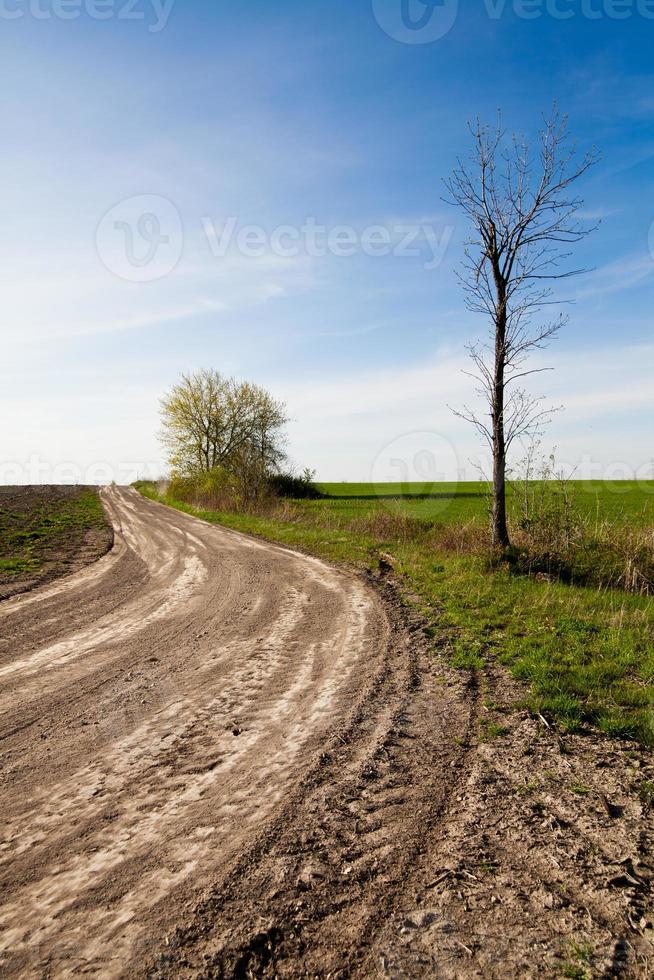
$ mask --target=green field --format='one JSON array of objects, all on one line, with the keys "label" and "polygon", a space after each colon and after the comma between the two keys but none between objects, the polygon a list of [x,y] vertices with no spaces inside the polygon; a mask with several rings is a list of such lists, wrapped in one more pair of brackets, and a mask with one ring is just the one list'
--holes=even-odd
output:
[{"label": "green field", "polygon": [[[500,664],[525,683],[525,705],[567,731],[587,727],[654,745],[654,598],[617,589],[580,587],[545,577],[517,575],[504,565],[491,566],[488,556],[470,549],[464,527],[483,527],[487,504],[486,488],[479,484],[424,486],[352,484],[321,484],[320,490],[331,495],[318,500],[286,501],[259,514],[201,511],[183,502],[158,497],[154,485],[140,484],[141,492],[205,519],[299,548],[330,560],[375,569],[381,555],[391,556],[408,601],[419,607],[434,645],[459,668],[482,675],[489,666]],[[654,527],[654,485],[578,483],[572,489],[576,504],[587,520],[641,528]],[[502,731],[500,704],[496,731]],[[518,507],[514,489],[513,508]]]},{"label": "green field", "polygon": [[[309,506],[332,509],[345,516],[359,516],[374,509],[388,509],[412,517],[444,523],[484,518],[488,511],[489,501],[489,486],[478,481],[457,484],[445,483],[434,484],[406,483],[373,484],[369,483],[318,483],[319,490],[326,495],[326,499],[310,502]],[[611,483],[596,481],[571,481],[568,485],[569,491],[580,510],[591,518],[654,525],[654,481],[624,481]],[[515,508],[521,489],[518,485],[509,485],[508,493],[509,509]]]}]

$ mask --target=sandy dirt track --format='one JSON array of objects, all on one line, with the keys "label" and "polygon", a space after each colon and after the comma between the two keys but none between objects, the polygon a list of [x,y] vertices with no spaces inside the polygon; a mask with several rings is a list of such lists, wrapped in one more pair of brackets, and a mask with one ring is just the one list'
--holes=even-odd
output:
[{"label": "sandy dirt track", "polygon": [[371,592],[356,578],[312,559],[199,522],[141,498],[134,490],[104,490],[104,503],[117,533],[114,551],[90,567],[43,590],[7,601],[0,609],[0,704],[3,774],[0,916],[3,975],[38,974],[44,963],[58,976],[82,968],[108,976],[142,968],[180,918],[180,905],[234,864],[295,785],[335,724],[350,710],[353,696],[388,637],[386,620]]}]

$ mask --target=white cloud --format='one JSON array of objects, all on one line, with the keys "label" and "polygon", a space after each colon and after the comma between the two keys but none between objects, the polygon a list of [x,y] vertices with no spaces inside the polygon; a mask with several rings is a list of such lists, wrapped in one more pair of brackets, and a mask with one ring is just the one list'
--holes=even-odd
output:
[{"label": "white cloud", "polygon": [[[315,467],[324,479],[371,480],[378,454],[390,443],[403,438],[413,448],[412,434],[431,432],[454,446],[458,465],[448,456],[448,479],[457,479],[457,470],[465,472],[467,479],[476,479],[476,462],[485,450],[470,427],[455,417],[446,406],[474,402],[473,383],[461,372],[469,366],[465,358],[447,352],[426,363],[392,370],[372,371],[329,380],[313,380],[279,386],[279,393],[286,399],[295,420],[292,425],[292,451],[299,463]],[[643,434],[650,431],[654,402],[654,345],[591,351],[552,352],[536,363],[552,365],[553,373],[532,378],[534,394],[548,393],[553,405],[561,403],[566,410],[556,414],[546,433],[546,442],[558,446],[560,458],[573,466],[588,458],[601,466],[620,461],[636,469],[649,458],[650,446]],[[633,419],[642,419],[641,429]]]},{"label": "white cloud", "polygon": [[9,262],[3,286],[3,318],[5,325],[5,348],[20,347],[39,339],[68,338],[148,327],[208,314],[223,314],[253,307],[305,289],[312,281],[307,259],[280,259],[274,255],[255,258],[232,256],[216,259],[199,251],[161,280],[149,283],[125,282],[103,267],[95,255],[69,248],[67,252],[60,252],[53,267],[50,257],[25,257],[23,264]]},{"label": "white cloud", "polygon": [[[395,460],[406,457],[409,473],[414,473],[421,446],[437,455],[442,479],[477,478],[476,462],[486,451],[471,427],[453,415],[447,406],[473,402],[473,383],[461,372],[469,366],[463,354],[447,350],[438,351],[421,363],[349,373],[327,378],[316,369],[300,381],[257,378],[285,400],[293,420],[290,426],[290,454],[299,466],[313,466],[323,480],[379,480],[379,453]],[[74,394],[54,387],[46,396],[32,393],[28,399],[17,395],[2,406],[6,418],[20,418],[20,426],[4,431],[3,452],[4,462],[18,465],[30,479],[36,478],[26,469],[32,456],[46,464],[46,469],[36,477],[44,482],[67,477],[55,468],[65,462],[85,475],[93,464],[106,463],[119,480],[131,479],[138,472],[159,472],[163,467],[162,451],[157,441],[159,381],[135,376],[130,382],[121,378],[120,390],[109,375],[100,383],[87,379]],[[580,475],[592,475],[588,466],[609,467],[617,462],[636,469],[646,463],[651,452],[651,421],[654,411],[654,345],[579,350],[550,350],[537,364],[551,364],[554,372],[533,378],[534,393],[547,392],[553,404],[563,403],[566,410],[556,415],[546,434],[547,445],[557,445],[559,458],[571,469],[581,466]],[[0,472],[0,480],[17,479]]]},{"label": "white cloud", "polygon": [[648,253],[635,253],[593,271],[587,285],[581,285],[576,291],[576,300],[584,300],[624,291],[641,284],[654,275],[654,257]]}]

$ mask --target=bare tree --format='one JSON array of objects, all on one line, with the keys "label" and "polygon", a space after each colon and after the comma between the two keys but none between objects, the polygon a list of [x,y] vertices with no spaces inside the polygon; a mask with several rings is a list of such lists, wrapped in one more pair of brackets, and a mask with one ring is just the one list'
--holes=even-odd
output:
[{"label": "bare tree", "polygon": [[563,265],[571,253],[568,247],[584,239],[595,228],[584,225],[577,216],[583,202],[571,188],[598,159],[594,150],[579,158],[569,138],[566,118],[555,107],[533,146],[515,135],[508,139],[499,115],[496,127],[470,126],[475,145],[469,165],[459,162],[446,184],[449,202],[461,208],[474,229],[465,249],[465,259],[459,276],[464,288],[467,308],[490,319],[491,341],[467,345],[475,368],[470,374],[478,383],[477,389],[489,407],[487,417],[467,408],[455,413],[473,424],[487,441],[493,456],[493,493],[492,526],[494,544],[503,547],[510,545],[506,509],[507,454],[513,442],[520,436],[537,434],[552,411],[517,382],[545,368],[528,368],[527,361],[533,351],[545,347],[568,320],[563,313],[541,323],[538,314],[561,301],[555,299],[551,282],[581,274],[585,269],[564,270]]}]

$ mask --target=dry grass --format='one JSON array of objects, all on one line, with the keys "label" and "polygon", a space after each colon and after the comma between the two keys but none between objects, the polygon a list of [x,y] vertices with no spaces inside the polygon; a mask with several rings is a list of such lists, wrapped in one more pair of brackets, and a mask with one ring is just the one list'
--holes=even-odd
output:
[{"label": "dry grass", "polygon": [[506,564],[515,572],[542,576],[571,583],[610,589],[619,589],[638,595],[654,595],[654,529],[635,527],[625,523],[615,524],[607,522],[595,523],[574,513],[568,520],[564,530],[556,526],[518,526],[513,533],[513,547],[507,552],[495,557],[494,561]]}]

